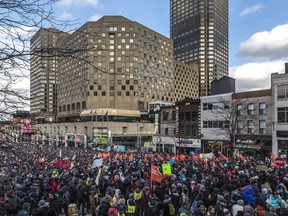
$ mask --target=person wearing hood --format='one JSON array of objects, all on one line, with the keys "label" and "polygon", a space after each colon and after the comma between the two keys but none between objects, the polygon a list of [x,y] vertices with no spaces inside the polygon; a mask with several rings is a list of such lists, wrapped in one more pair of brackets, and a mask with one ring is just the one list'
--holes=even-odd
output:
[{"label": "person wearing hood", "polygon": [[37,211],[33,214],[31,215],[34,216],[48,216],[49,203],[48,203],[44,200],[40,200],[38,204],[38,208],[39,207]]},{"label": "person wearing hood", "polygon": [[237,212],[239,211],[243,211],[244,207],[244,201],[241,199],[240,198],[237,202],[237,204],[233,205],[232,208],[232,216],[237,216]]},{"label": "person wearing hood", "polygon": [[278,191],[274,191],[274,192],[271,196],[270,194],[269,200],[269,204],[277,211],[279,211],[281,207],[282,203],[282,200],[280,196],[277,192]]},{"label": "person wearing hood", "polygon": [[163,215],[167,215],[168,216],[170,215],[169,208],[169,204],[173,204],[171,203],[171,199],[169,195],[167,194],[165,194],[164,199],[162,204],[163,210]]},{"label": "person wearing hood", "polygon": [[161,204],[159,200],[156,196],[155,194],[152,194],[148,202],[148,205],[147,216],[159,216],[160,214],[160,206]]},{"label": "person wearing hood", "polygon": [[255,198],[255,204],[256,206],[254,210],[254,215],[259,216],[264,216],[266,215],[266,211],[263,205],[265,204],[261,202],[259,198]]},{"label": "person wearing hood", "polygon": [[253,206],[254,204],[254,200],[253,189],[251,188],[246,188],[248,189],[244,190],[243,194],[243,198],[246,205],[247,204]]},{"label": "person wearing hood", "polygon": [[21,210],[18,212],[17,216],[30,216],[29,210],[30,208],[30,204],[28,203],[24,203],[22,206]]},{"label": "person wearing hood", "polygon": [[177,186],[174,184],[172,184],[171,187],[171,194],[172,204],[173,204],[176,211],[177,213],[182,204],[182,199],[180,198],[182,198],[177,189]]},{"label": "person wearing hood", "polygon": [[111,206],[108,211],[108,216],[118,216],[118,206],[116,202],[113,202],[111,205]]},{"label": "person wearing hood", "polygon": [[98,216],[106,216],[108,215],[108,211],[110,207],[110,201],[113,199],[108,195],[106,195],[106,196],[102,198],[102,200],[100,204],[99,211],[97,212],[99,212]]},{"label": "person wearing hood", "polygon": [[181,207],[187,210],[189,209],[189,203],[190,205],[189,196],[189,192],[187,188],[184,188],[182,192],[181,199],[182,199],[182,203]]}]

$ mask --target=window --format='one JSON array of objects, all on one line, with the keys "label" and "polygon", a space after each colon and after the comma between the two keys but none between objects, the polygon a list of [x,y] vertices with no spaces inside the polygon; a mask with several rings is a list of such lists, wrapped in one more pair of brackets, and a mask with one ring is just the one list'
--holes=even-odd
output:
[{"label": "window", "polygon": [[176,120],[176,111],[174,109],[172,112],[172,120]]},{"label": "window", "polygon": [[243,126],[243,122],[242,121],[238,121],[237,124],[237,132],[238,134],[242,133]]},{"label": "window", "polygon": [[191,112],[187,112],[186,111],[185,116],[186,121],[191,121]]},{"label": "window", "polygon": [[259,120],[259,133],[261,134],[265,134],[266,132],[266,121],[264,120]]},{"label": "window", "polygon": [[102,91],[102,96],[106,96],[106,92]]},{"label": "window", "polygon": [[265,114],[266,112],[266,103],[265,102],[261,102],[260,104],[259,102],[259,114]]},{"label": "window", "polygon": [[243,109],[242,110],[242,105],[241,104],[237,104],[237,115],[242,115]]},{"label": "window", "polygon": [[168,119],[168,117],[169,113],[165,111],[163,113],[163,121],[167,121]]},{"label": "window", "polygon": [[253,115],[254,113],[254,104],[248,104],[247,107],[247,114],[249,115]]},{"label": "window", "polygon": [[287,84],[285,85],[278,85],[277,88],[277,98],[280,99],[287,99],[288,97],[288,86]]},{"label": "window", "polygon": [[165,128],[165,135],[168,135],[168,128]]},{"label": "window", "polygon": [[254,133],[254,125],[252,120],[248,120],[247,123],[248,131],[246,132],[250,133]]},{"label": "window", "polygon": [[278,121],[280,123],[287,123],[288,121],[288,107],[279,107],[278,109],[277,107]]}]

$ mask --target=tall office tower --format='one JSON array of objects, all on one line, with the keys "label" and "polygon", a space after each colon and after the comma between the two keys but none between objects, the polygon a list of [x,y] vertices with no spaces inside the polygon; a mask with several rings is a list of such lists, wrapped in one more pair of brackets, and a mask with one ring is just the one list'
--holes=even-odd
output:
[{"label": "tall office tower", "polygon": [[175,59],[188,63],[189,62],[194,62],[199,64],[199,96],[209,95],[211,92],[211,83],[214,79],[218,79],[228,74],[228,0],[170,0],[170,35],[174,42],[174,50],[173,54]]},{"label": "tall office tower", "polygon": [[62,43],[61,47],[67,50],[79,50],[81,51],[71,57],[66,57],[60,58],[61,63],[58,69],[60,72],[58,78],[59,83],[58,90],[58,114],[60,119],[75,118],[81,112],[85,110],[107,108],[122,110],[129,110],[148,111],[148,102],[161,101],[173,102],[174,96],[174,89],[173,82],[174,78],[173,67],[173,45],[172,40],[138,23],[121,16],[105,16],[95,22],[88,22],[74,32]]},{"label": "tall office tower", "polygon": [[56,116],[57,102],[56,98],[57,96],[57,75],[56,77],[58,61],[57,55],[53,52],[57,49],[59,38],[68,35],[60,31],[52,28],[39,30],[32,38],[30,42],[31,48],[30,71],[30,107],[31,115],[33,119],[37,119],[38,122],[49,121],[54,121]]}]

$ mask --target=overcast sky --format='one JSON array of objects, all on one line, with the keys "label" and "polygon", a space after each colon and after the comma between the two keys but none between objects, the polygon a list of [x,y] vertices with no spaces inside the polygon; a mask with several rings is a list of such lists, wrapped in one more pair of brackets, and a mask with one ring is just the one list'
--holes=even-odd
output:
[{"label": "overcast sky", "polygon": [[[270,88],[270,81],[271,73],[277,72],[284,73],[284,63],[288,61],[288,23],[287,0],[229,0],[229,66],[230,68],[229,75],[236,79],[237,91],[243,91]],[[122,15],[131,20],[136,21],[155,31],[159,32],[165,36],[170,37],[169,16],[169,0],[63,0],[54,7],[57,16],[63,19],[73,19],[78,20],[79,26],[89,21],[95,21],[105,15]]]}]

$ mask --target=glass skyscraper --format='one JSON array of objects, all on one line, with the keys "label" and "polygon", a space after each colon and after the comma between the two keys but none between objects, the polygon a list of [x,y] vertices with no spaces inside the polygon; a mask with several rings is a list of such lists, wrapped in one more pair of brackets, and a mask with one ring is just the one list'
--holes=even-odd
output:
[{"label": "glass skyscraper", "polygon": [[228,0],[170,0],[170,35],[174,42],[174,48],[173,55],[175,59],[188,63],[193,62],[199,64],[199,96],[209,95],[211,92],[211,83],[214,79],[218,79],[228,75]]}]

